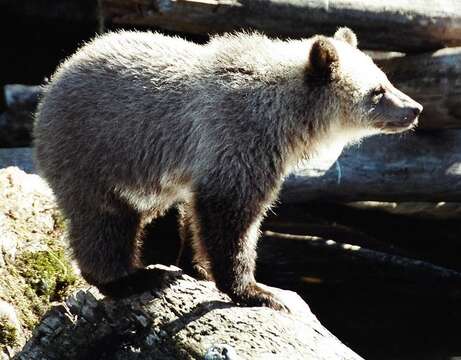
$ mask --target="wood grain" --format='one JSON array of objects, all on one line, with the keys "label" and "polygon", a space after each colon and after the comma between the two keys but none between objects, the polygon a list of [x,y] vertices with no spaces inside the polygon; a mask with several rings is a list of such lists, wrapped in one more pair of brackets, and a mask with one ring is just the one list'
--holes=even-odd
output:
[{"label": "wood grain", "polygon": [[196,34],[210,34],[226,32],[241,29],[256,29],[273,36],[298,38],[310,36],[317,33],[332,34],[340,26],[348,26],[358,33],[362,49],[394,50],[411,53],[438,49],[443,47],[461,45],[461,6],[458,0],[441,0],[437,1],[423,0],[397,0],[382,2],[367,0],[337,0],[333,1],[321,0],[195,0],[101,0],[102,14],[106,21],[117,24],[147,26]]}]

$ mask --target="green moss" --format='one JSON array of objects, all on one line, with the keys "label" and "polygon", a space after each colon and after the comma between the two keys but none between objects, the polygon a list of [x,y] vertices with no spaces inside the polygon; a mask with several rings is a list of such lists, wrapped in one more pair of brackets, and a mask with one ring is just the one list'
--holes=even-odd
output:
[{"label": "green moss", "polygon": [[2,350],[7,346],[12,348],[16,347],[19,343],[18,340],[18,336],[16,327],[11,324],[8,320],[8,319],[0,317],[0,350]]},{"label": "green moss", "polygon": [[[54,225],[50,230],[48,226],[34,230],[38,220],[33,217],[24,219],[20,218],[14,220],[13,229],[21,246],[18,250],[15,258],[5,257],[6,266],[0,269],[0,298],[13,306],[16,310],[23,331],[19,334],[20,338],[29,337],[41,318],[50,307],[52,301],[62,301],[75,289],[84,284],[84,280],[75,275],[65,250],[65,245],[62,241],[66,226],[66,220],[57,209],[53,208],[48,210],[43,210],[43,213],[51,215],[54,221]],[[0,328],[0,337],[11,340],[12,333],[8,329]],[[30,251],[37,248],[41,249],[38,251]],[[0,346],[4,341],[0,339]],[[41,236],[38,242],[37,235]],[[31,247],[27,248],[30,241]]]},{"label": "green moss", "polygon": [[56,250],[50,249],[46,251],[28,252],[22,254],[17,261],[19,272],[29,286],[35,293],[38,297],[43,297],[48,301],[61,301],[66,292],[66,290],[76,282],[77,278],[74,273],[65,254],[63,249]]},{"label": "green moss", "polygon": [[31,331],[37,324],[39,320],[48,309],[51,301],[63,301],[68,294],[78,285],[81,284],[81,280],[75,275],[63,247],[55,244],[54,247],[49,246],[47,250],[43,250],[34,252],[29,251],[18,255],[14,262],[7,264],[6,272],[1,273],[0,280],[0,286],[6,290],[2,297],[6,301],[11,304],[18,310],[18,314],[25,329]]},{"label": "green moss", "polygon": [[52,216],[54,223],[54,229],[55,231],[59,231],[61,232],[65,230],[66,226],[66,219],[59,211],[55,211],[52,215]]}]

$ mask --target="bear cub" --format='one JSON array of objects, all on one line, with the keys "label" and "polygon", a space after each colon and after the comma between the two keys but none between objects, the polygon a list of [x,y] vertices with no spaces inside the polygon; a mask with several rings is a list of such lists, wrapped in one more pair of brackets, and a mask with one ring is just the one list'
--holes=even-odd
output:
[{"label": "bear cub", "polygon": [[61,64],[47,86],[36,115],[35,132],[36,163],[40,173],[53,189],[60,207],[69,221],[69,242],[84,278],[109,296],[123,296],[162,284],[162,273],[146,270],[140,258],[143,226],[173,206],[179,207],[182,242],[190,244],[194,251],[193,265],[201,277],[212,280],[238,304],[284,309],[282,302],[255,281],[254,273],[259,226],[266,212],[275,201],[284,178],[297,163],[319,157],[325,148],[339,149],[366,136],[381,133],[396,133],[413,128],[423,107],[395,88],[369,57],[358,49],[356,35],[349,28],[340,28],[333,37],[317,36],[308,39],[284,41],[271,39],[258,33],[237,33],[214,37],[206,45],[198,45],[176,37],[169,37],[157,33],[124,31],[105,34],[88,43]]}]

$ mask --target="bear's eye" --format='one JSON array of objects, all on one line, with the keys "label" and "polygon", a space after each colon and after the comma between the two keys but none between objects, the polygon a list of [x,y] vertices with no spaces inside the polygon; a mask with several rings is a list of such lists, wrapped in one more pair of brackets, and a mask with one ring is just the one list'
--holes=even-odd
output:
[{"label": "bear's eye", "polygon": [[374,101],[375,100],[379,100],[386,91],[383,86],[380,86],[371,91],[371,96]]}]

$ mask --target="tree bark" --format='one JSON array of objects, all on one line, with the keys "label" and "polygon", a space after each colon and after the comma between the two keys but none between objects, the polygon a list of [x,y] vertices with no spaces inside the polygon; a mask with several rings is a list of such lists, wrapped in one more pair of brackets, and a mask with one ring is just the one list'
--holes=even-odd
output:
[{"label": "tree bark", "polygon": [[329,359],[360,360],[359,356],[349,349],[320,324],[304,302],[295,293],[271,288],[279,296],[290,303],[293,312],[289,314],[262,308],[245,308],[236,306],[210,282],[199,282],[184,274],[171,286],[154,294],[148,293],[118,301],[104,300],[95,289],[83,290],[49,312],[42,320],[33,337],[16,357],[17,360],[51,359],[109,359],[113,360],[172,359],[225,359],[232,360],[255,359]]},{"label": "tree bark", "polygon": [[362,48],[384,50],[391,50],[411,53],[432,50],[444,47],[461,45],[461,9],[458,0],[442,0],[435,2],[427,0],[380,2],[365,0],[352,1],[344,0],[329,1],[319,0],[286,0],[282,1],[268,0],[251,1],[247,0],[166,0],[161,1],[139,0],[102,0],[102,13],[106,20],[117,24],[130,25],[153,26],[168,30],[199,34],[210,34],[243,29],[256,29],[273,36],[290,37],[307,37],[317,33],[331,34],[340,26],[348,26],[357,31]]}]

